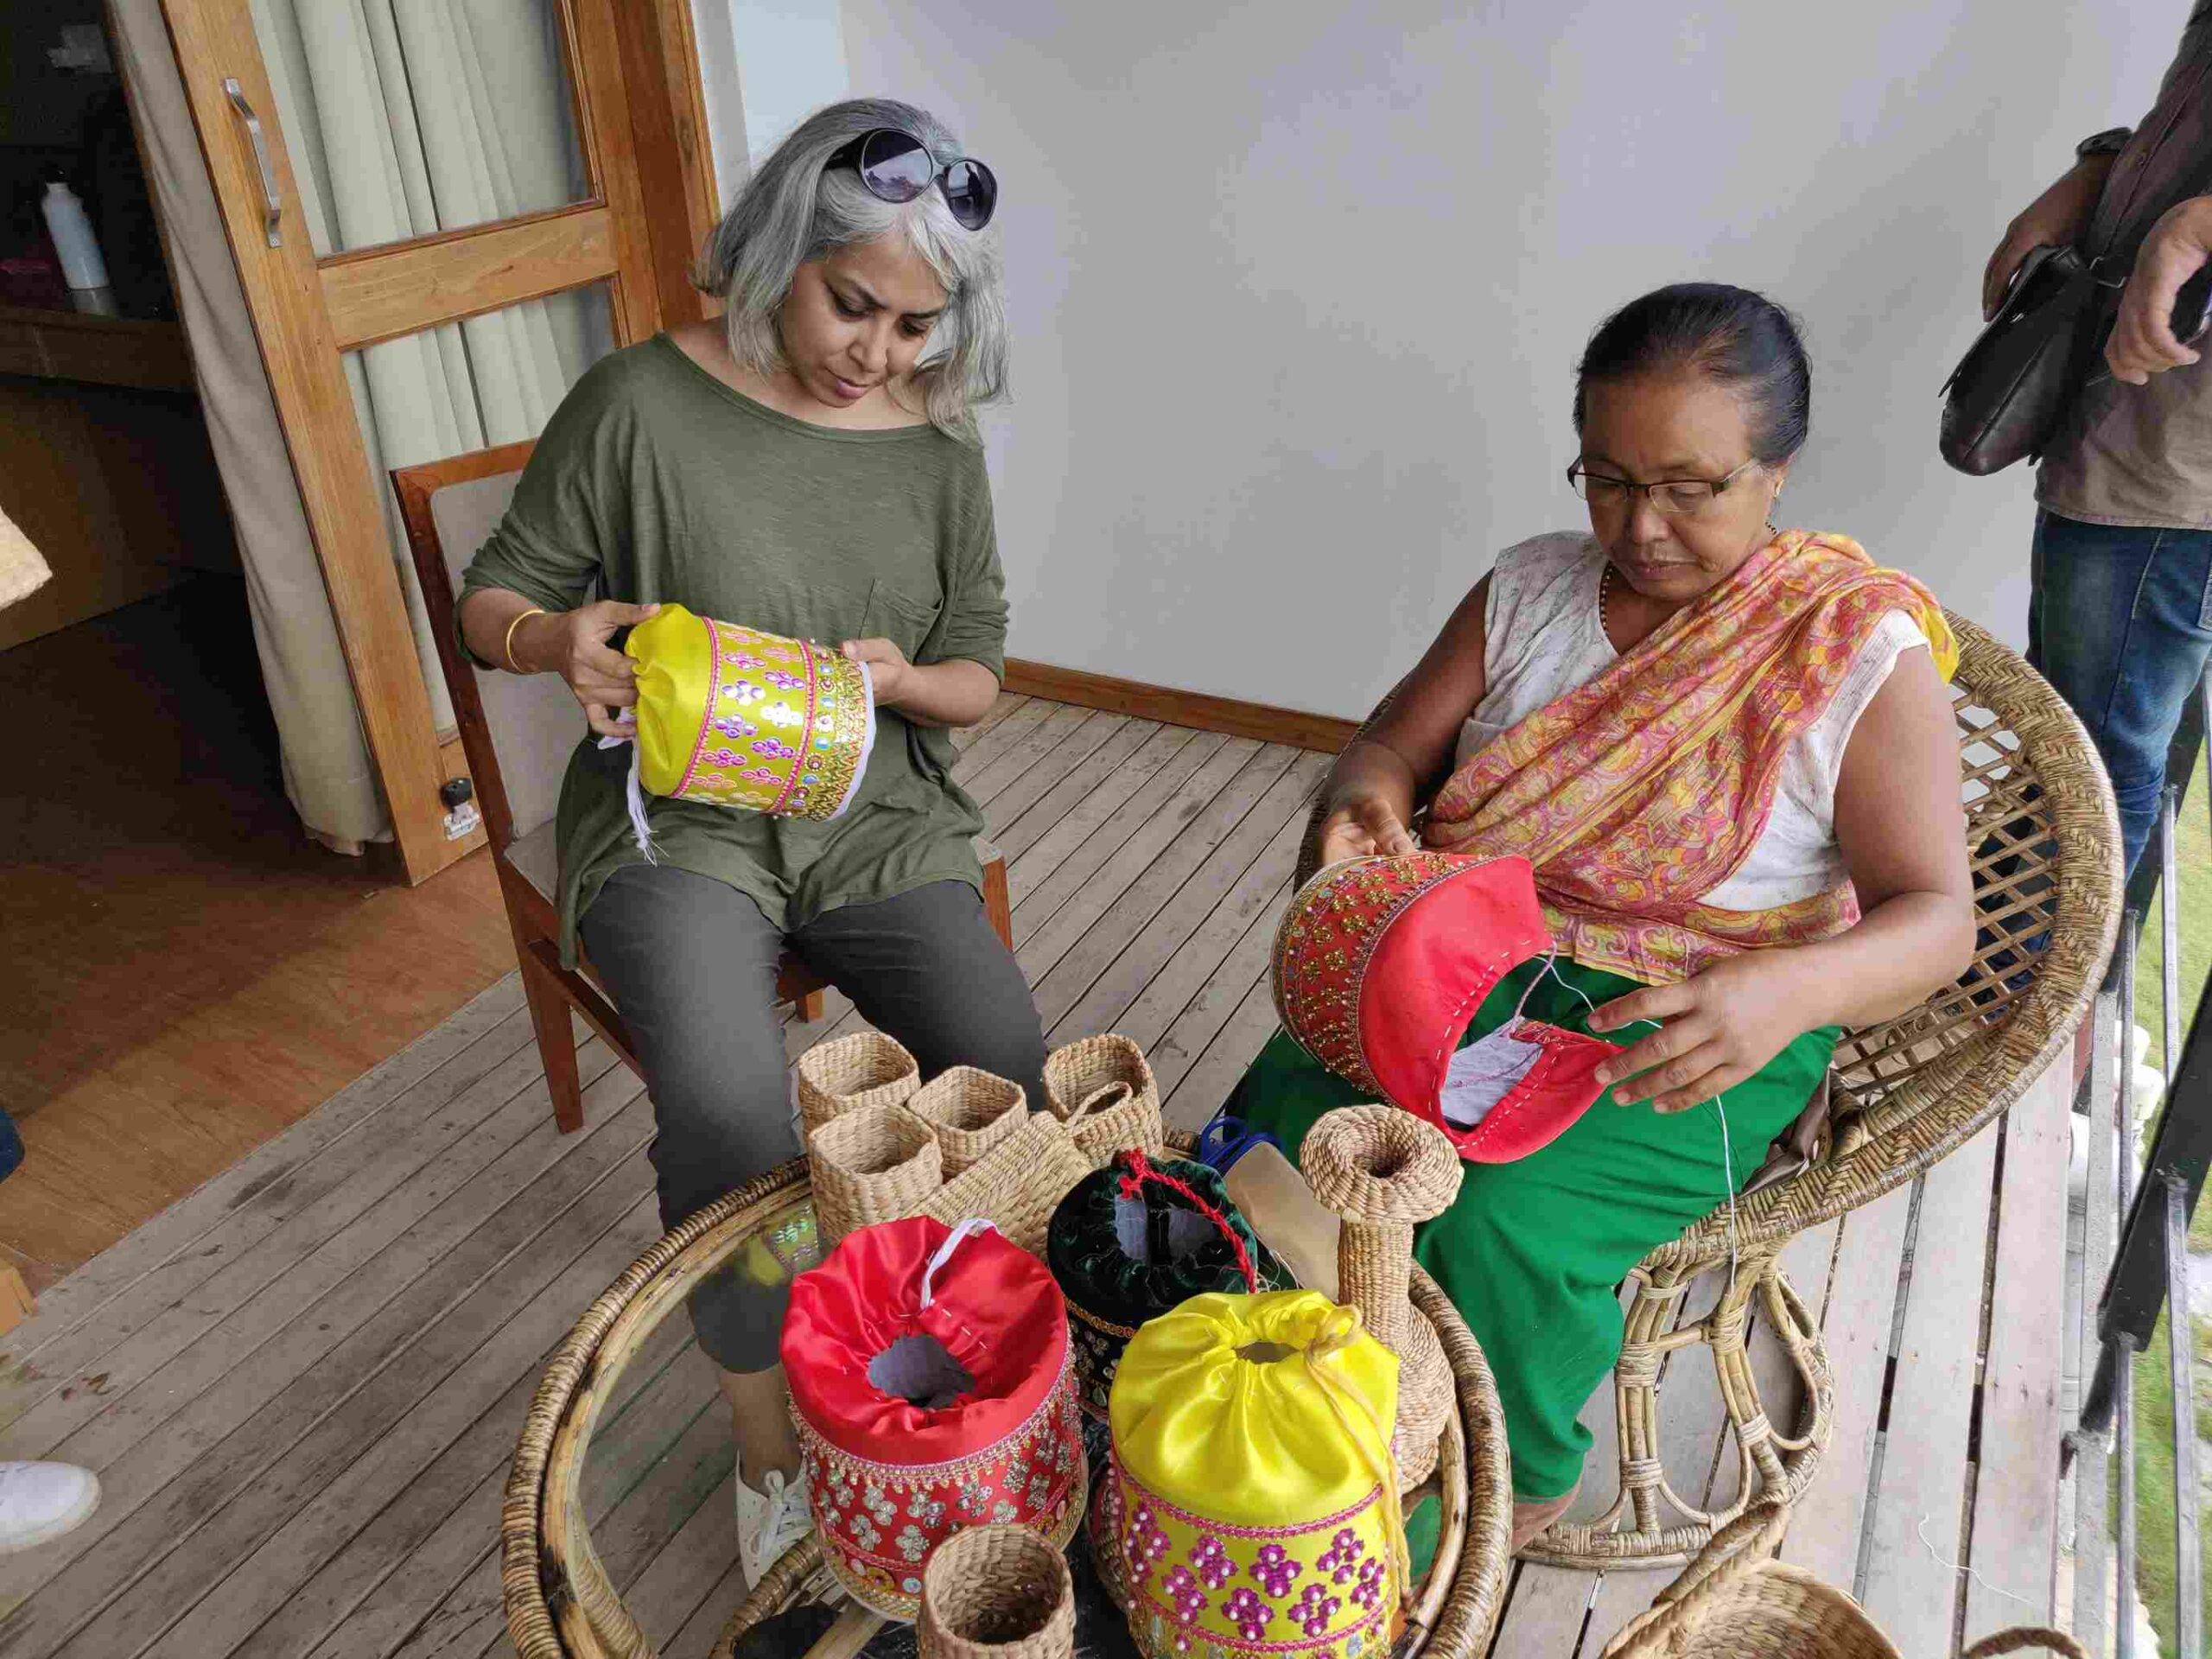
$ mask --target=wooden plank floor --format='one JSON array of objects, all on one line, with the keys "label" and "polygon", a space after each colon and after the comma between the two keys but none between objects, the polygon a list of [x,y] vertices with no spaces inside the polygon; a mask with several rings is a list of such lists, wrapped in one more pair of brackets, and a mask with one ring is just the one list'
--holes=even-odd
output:
[{"label": "wooden plank floor", "polygon": [[[649,1102],[600,1044],[585,1045],[586,1130],[559,1137],[512,978],[60,1283],[0,1357],[0,1457],[61,1456],[98,1469],[106,1496],[94,1520],[61,1541],[0,1561],[0,1652],[13,1659],[315,1656],[315,1659],[471,1659],[506,1651],[494,1546],[504,1468],[544,1356],[591,1298],[653,1238]],[[2064,1249],[2065,1106],[2040,1088],[2007,1121],[1910,1188],[1793,1246],[1790,1272],[1825,1327],[1840,1395],[1835,1442],[1787,1551],[1878,1607],[1910,1654],[2050,1613],[2057,1488],[2058,1257]],[[1178,1125],[1203,1122],[1274,1028],[1264,969],[1321,756],[1011,696],[964,740],[960,770],[1011,865],[1017,950],[1056,1041],[1118,1029],[1147,1045]],[[703,1656],[736,1600],[728,1443],[709,1370],[674,1320],[628,1375],[588,1467],[585,1498],[600,1555],[664,1654]],[[1493,1654],[1592,1656],[1669,1575],[1576,1573],[1521,1567]],[[1678,1491],[1725,1497],[1737,1480],[1709,1367],[1696,1351],[1676,1358],[1662,1383],[1668,1451]],[[857,1018],[835,997],[823,1021],[790,1027],[793,1053]],[[1593,1505],[1611,1434],[1610,1395],[1594,1402]]]}]

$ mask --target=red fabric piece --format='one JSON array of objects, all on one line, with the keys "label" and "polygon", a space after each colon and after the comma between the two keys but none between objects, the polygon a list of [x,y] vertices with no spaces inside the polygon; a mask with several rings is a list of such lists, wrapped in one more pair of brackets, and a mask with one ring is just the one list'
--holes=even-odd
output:
[{"label": "red fabric piece", "polygon": [[1456,1128],[1443,1116],[1440,1097],[1452,1058],[1480,1006],[1510,971],[1554,948],[1529,862],[1516,856],[1480,859],[1425,852],[1406,857],[1353,859],[1321,871],[1294,899],[1278,934],[1274,976],[1278,1009],[1294,1038],[1331,1070],[1440,1128],[1468,1162],[1510,1162],[1548,1144],[1588,1109],[1602,1091],[1591,1073],[1621,1048],[1600,1039],[1529,1020],[1518,1023],[1516,1035],[1544,1045],[1545,1053],[1472,1129]]},{"label": "red fabric piece", "polygon": [[1459,1129],[1444,1117],[1433,1092],[1426,1109],[1415,1111],[1445,1133],[1465,1161],[1503,1164],[1529,1155],[1558,1137],[1595,1103],[1604,1090],[1592,1074],[1604,1061],[1622,1051],[1618,1046],[1585,1034],[1533,1020],[1515,1021],[1512,1034],[1521,1041],[1542,1045],[1543,1055],[1472,1129]]},{"label": "red fabric piece", "polygon": [[[875,1463],[906,1466],[942,1463],[976,1454],[1021,1428],[1045,1402],[1065,1366],[1068,1339],[1065,1299],[1046,1265],[992,1230],[965,1239],[935,1276],[931,1306],[919,1306],[924,1270],[951,1229],[924,1216],[857,1230],[842,1241],[825,1262],[793,1281],[780,1348],[795,1408],[807,1426],[839,1449]],[[974,1379],[974,1387],[945,1408],[931,1411],[883,1393],[868,1377],[870,1363],[899,1338],[918,1333],[937,1338]]]}]

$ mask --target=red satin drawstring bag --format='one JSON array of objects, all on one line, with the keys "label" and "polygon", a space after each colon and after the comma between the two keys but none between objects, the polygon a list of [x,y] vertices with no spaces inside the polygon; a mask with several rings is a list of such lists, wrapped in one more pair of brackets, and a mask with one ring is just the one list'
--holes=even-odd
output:
[{"label": "red satin drawstring bag", "polygon": [[1547,1146],[1588,1109],[1602,1091],[1594,1071],[1622,1049],[1599,1039],[1518,1015],[1465,1048],[1459,1045],[1481,1004],[1513,969],[1554,950],[1527,860],[1517,857],[1480,859],[1426,852],[1406,856],[1350,859],[1322,869],[1295,895],[1277,931],[1272,969],[1277,1013],[1294,1039],[1326,1069],[1439,1128],[1467,1162],[1510,1162]]},{"label": "red satin drawstring bag", "polygon": [[821,1265],[793,1281],[781,1343],[812,1510],[828,1567],[855,1599],[891,1618],[912,1619],[918,1612],[924,1567],[938,1545],[960,1529],[988,1522],[1023,1524],[1065,1547],[1084,1514],[1088,1485],[1064,1297],[1044,1263],[1006,1240],[988,1221],[969,1220],[954,1230],[923,1216],[854,1230]]}]

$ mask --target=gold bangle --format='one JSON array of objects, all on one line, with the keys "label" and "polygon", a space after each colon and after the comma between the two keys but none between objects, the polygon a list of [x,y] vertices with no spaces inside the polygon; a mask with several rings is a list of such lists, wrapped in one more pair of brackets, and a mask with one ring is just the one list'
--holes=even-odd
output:
[{"label": "gold bangle", "polygon": [[518,626],[531,617],[547,613],[542,607],[532,607],[518,614],[512,620],[505,632],[503,652],[509,671],[519,674],[523,671],[513,657],[512,646],[513,633]]}]

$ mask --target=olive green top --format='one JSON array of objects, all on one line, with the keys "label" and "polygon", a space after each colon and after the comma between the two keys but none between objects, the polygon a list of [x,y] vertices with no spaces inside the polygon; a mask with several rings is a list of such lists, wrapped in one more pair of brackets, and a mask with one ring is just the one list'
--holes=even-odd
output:
[{"label": "olive green top", "polygon": [[[664,335],[606,356],[582,377],[556,410],[519,479],[510,510],[470,563],[462,589],[506,588],[552,612],[602,597],[638,603],[677,602],[702,616],[833,646],[852,638],[887,637],[917,664],[973,659],[1002,677],[1007,607],[982,453],[928,425],[863,432],[814,426],[769,409],[716,380]],[[649,821],[658,861],[722,880],[754,899],[772,922],[789,931],[833,908],[883,899],[945,879],[982,885],[971,838],[983,828],[980,811],[950,779],[955,753],[949,733],[880,708],[874,745],[855,801],[839,819],[817,823],[683,800],[648,799]],[[639,861],[626,808],[628,747],[601,749],[588,731],[569,761],[558,809],[563,960],[574,963],[577,921],[614,868]]]}]

